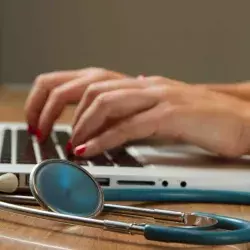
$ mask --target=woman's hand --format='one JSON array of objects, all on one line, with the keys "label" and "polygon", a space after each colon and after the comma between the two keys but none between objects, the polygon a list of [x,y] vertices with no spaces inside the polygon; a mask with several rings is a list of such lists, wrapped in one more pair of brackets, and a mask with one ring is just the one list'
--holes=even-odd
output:
[{"label": "woman's hand", "polygon": [[155,135],[168,138],[179,138],[189,143],[195,144],[218,154],[231,157],[241,155],[248,151],[250,144],[249,120],[248,115],[249,104],[233,97],[211,91],[205,88],[198,88],[185,83],[161,77],[134,78],[120,73],[97,68],[89,68],[80,70],[57,72],[42,75],[37,78],[25,106],[27,120],[32,132],[36,132],[41,141],[45,140],[51,131],[53,125],[67,104],[73,102],[78,103],[73,119],[73,132],[71,140],[75,154],[86,156],[94,155],[136,139],[141,139]]},{"label": "woman's hand", "polygon": [[41,141],[45,140],[51,131],[53,125],[56,120],[61,114],[65,106],[70,103],[77,103],[82,97],[82,95],[91,84],[96,82],[114,79],[121,79],[127,77],[126,75],[100,68],[86,68],[86,69],[67,71],[53,72],[41,75],[36,78],[34,85],[27,99],[25,106],[25,112],[30,132],[36,133]]},{"label": "woman's hand", "polygon": [[74,119],[74,124],[72,138],[72,143],[75,155],[92,156],[130,141],[137,139],[142,139],[155,135],[164,138],[179,138],[185,141],[196,145],[218,154],[229,157],[234,157],[242,155],[249,150],[250,144],[250,137],[248,113],[249,104],[233,97],[203,89],[195,88],[187,84],[160,77],[151,77],[142,79],[124,79],[108,81],[96,84],[91,87],[84,93],[76,112]]},{"label": "woman's hand", "polygon": [[[86,69],[67,71],[54,72],[43,74],[37,77],[34,83],[34,85],[27,99],[25,106],[25,113],[30,132],[36,134],[40,142],[46,140],[51,131],[54,124],[58,117],[62,114],[63,110],[67,104],[80,102],[77,108],[72,122],[74,126],[79,117],[82,113],[86,106],[98,93],[118,89],[129,89],[149,87],[151,85],[157,85],[159,81],[155,82],[153,81],[139,81],[140,77],[136,79],[130,76],[120,73],[100,68],[86,68]],[[180,82],[169,80],[168,84],[180,84]],[[127,79],[124,81],[113,82],[113,80],[120,80],[122,79]]]}]

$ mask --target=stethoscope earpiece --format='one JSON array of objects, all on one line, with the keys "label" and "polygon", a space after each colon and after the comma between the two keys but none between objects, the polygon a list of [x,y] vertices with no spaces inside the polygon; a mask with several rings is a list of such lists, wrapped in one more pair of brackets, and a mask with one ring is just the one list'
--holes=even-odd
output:
[{"label": "stethoscope earpiece", "polygon": [[6,173],[1,175],[0,176],[0,192],[5,193],[13,193],[18,189],[19,183],[17,176],[13,173]]}]

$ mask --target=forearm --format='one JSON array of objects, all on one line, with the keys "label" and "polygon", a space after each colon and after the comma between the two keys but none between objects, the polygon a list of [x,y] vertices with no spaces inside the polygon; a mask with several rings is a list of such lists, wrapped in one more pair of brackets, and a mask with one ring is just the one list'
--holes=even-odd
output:
[{"label": "forearm", "polygon": [[245,82],[226,83],[199,83],[193,84],[199,88],[204,88],[230,95],[249,101],[250,101],[250,80],[248,83],[247,81]]}]

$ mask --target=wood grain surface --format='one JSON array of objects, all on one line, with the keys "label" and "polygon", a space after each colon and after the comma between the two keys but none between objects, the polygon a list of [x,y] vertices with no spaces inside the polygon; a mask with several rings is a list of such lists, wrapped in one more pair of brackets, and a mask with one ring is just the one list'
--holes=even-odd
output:
[{"label": "wood grain surface", "polygon": [[[158,250],[163,249],[167,250],[188,249],[200,250],[211,249],[215,249],[219,250],[226,249],[250,249],[250,244],[245,244],[230,246],[221,246],[217,247],[209,246],[199,246],[165,243],[159,243],[145,240],[143,236],[137,236],[114,233],[88,227],[69,225],[52,221],[35,218],[16,214],[0,210],[0,249],[78,249],[93,250],[97,249],[108,250],[114,249],[125,250],[137,250],[146,249],[144,250],[154,249]],[[188,212],[196,211],[216,213],[250,220],[250,206],[215,204],[171,204],[167,203],[155,204],[136,204],[127,202],[126,204],[135,205]],[[5,88],[0,88],[0,121],[25,121],[23,110],[23,106],[27,95],[27,91],[17,91],[9,90]],[[74,107],[68,107],[58,121],[61,122],[70,122]],[[132,221],[131,218],[127,218],[110,215],[106,215],[101,218],[124,221]]]}]

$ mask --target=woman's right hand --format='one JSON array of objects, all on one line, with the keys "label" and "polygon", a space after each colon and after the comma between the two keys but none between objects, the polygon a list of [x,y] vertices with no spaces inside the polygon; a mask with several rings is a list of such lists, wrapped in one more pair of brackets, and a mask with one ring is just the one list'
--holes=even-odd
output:
[{"label": "woman's right hand", "polygon": [[[200,89],[187,84],[166,78],[160,77],[146,77],[141,80],[137,79],[127,79],[107,81],[106,83],[99,84],[93,92],[86,92],[77,108],[78,113],[71,137],[71,143],[74,154],[85,157],[93,156],[135,140],[139,140],[152,137],[167,139],[172,138],[179,139],[184,142],[195,145],[219,155],[226,157],[238,157],[248,152],[250,147],[250,122],[249,103],[234,97],[204,89]],[[125,86],[138,86],[134,88],[125,88]]]}]

